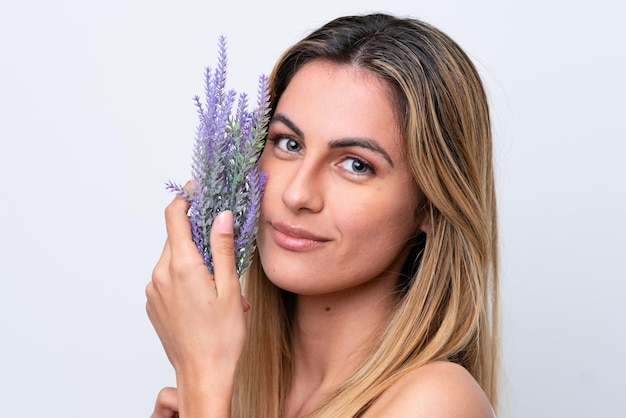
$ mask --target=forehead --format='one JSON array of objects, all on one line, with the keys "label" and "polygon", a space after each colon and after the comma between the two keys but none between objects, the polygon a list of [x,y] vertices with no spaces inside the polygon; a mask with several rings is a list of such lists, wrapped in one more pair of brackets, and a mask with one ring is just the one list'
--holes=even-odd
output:
[{"label": "forehead", "polygon": [[276,107],[276,113],[285,114],[303,130],[315,130],[330,136],[354,136],[369,137],[396,147],[400,145],[400,130],[389,86],[379,77],[371,72],[353,65],[337,64],[321,60],[316,60],[303,65],[296,73],[281,96]]}]

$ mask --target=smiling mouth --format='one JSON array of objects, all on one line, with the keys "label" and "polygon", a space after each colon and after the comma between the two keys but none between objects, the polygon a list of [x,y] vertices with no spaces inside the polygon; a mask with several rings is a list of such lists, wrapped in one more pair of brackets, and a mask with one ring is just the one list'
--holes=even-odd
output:
[{"label": "smiling mouth", "polygon": [[304,229],[283,224],[275,223],[270,222],[271,234],[274,241],[280,247],[290,251],[306,251],[318,248],[326,244],[330,240],[316,235]]}]

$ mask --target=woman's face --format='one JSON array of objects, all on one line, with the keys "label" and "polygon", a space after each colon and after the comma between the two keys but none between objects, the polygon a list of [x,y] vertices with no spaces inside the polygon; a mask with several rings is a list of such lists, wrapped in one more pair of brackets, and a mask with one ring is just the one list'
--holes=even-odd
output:
[{"label": "woman's face", "polygon": [[416,216],[419,196],[403,155],[400,132],[386,87],[376,76],[352,66],[339,65],[323,61],[313,61],[305,65],[297,72],[279,100],[269,127],[268,140],[261,157],[261,167],[267,174],[267,182],[262,202],[257,242],[263,268],[270,280],[280,288],[302,295],[326,294],[359,286],[376,279],[389,278],[394,283],[408,253],[407,242],[420,228]]}]

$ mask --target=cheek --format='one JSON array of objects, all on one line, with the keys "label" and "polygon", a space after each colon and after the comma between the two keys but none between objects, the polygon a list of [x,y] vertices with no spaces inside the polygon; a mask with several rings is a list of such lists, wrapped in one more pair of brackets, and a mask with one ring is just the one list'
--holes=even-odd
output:
[{"label": "cheek", "polygon": [[266,174],[266,182],[261,200],[260,214],[262,218],[266,211],[272,208],[276,208],[278,203],[281,200],[282,192],[285,186],[283,183],[286,176],[277,175],[270,170],[263,170]]},{"label": "cheek", "polygon": [[261,217],[263,217],[264,209],[268,204],[276,199],[277,196],[280,197],[279,189],[282,187],[279,183],[281,182],[281,176],[276,173],[276,162],[272,163],[272,159],[267,154],[272,151],[268,149],[269,145],[266,145],[266,147],[262,153],[259,162],[260,170],[266,174],[266,182],[261,202]]},{"label": "cheek", "polygon": [[404,236],[410,235],[415,231],[413,217],[413,213],[408,211],[408,209],[402,209],[395,207],[384,207],[353,213],[348,221],[346,230],[351,232],[355,236],[366,236],[371,237],[374,241],[378,241],[384,237],[391,237],[401,241]]},{"label": "cheek", "polygon": [[[396,182],[389,187],[380,188],[356,201],[352,206],[351,222],[355,227],[365,224],[371,229],[378,230],[377,232],[390,230],[395,232],[400,231],[413,231],[417,230],[417,222],[416,218],[417,210],[418,193],[410,181],[406,180]],[[360,197],[360,194],[353,194],[352,197]],[[343,196],[349,196],[349,194],[343,194]]]},{"label": "cheek", "polygon": [[267,159],[267,155],[270,150],[271,143],[270,143],[266,140],[265,146],[264,147],[259,158],[259,166],[262,171],[266,171]]},{"label": "cheek", "polygon": [[334,214],[342,219],[335,218],[340,226],[343,238],[352,241],[361,251],[370,246],[380,246],[394,247],[399,244],[401,246],[418,231],[416,216],[416,207],[413,199],[399,201],[397,196],[389,196],[382,194],[373,199],[369,199],[346,206],[335,206]]}]

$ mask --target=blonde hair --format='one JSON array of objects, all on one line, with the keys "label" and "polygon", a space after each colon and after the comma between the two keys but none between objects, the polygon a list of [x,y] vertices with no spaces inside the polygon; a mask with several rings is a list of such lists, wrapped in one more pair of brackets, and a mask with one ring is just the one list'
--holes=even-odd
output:
[{"label": "blonde hair", "polygon": [[[402,293],[388,326],[383,330],[366,361],[312,413],[313,417],[356,417],[401,377],[420,366],[436,360],[452,361],[466,368],[480,384],[495,408],[497,403],[498,321],[497,222],[488,103],[480,78],[472,62],[456,43],[436,28],[415,19],[400,19],[388,15],[345,16],[330,22],[290,48],[277,63],[270,78],[273,109],[297,70],[312,60],[326,60],[334,63],[355,65],[380,77],[388,85],[403,135],[406,156],[417,188],[424,198],[423,207],[429,222],[428,234],[407,262],[410,276],[402,281]],[[239,366],[233,405],[233,417],[275,418],[282,415],[282,407],[291,382],[293,353],[291,334],[294,295],[277,288],[266,278],[257,254],[244,281],[246,295],[254,308],[247,314],[248,338]]]}]

